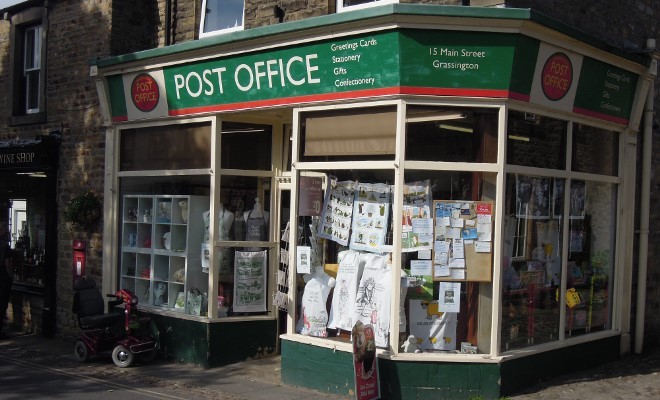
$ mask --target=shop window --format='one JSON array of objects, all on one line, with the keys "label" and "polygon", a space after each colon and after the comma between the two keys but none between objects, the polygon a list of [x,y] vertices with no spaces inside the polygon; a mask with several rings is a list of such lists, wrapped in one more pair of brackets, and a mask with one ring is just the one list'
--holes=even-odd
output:
[{"label": "shop window", "polygon": [[272,130],[271,126],[239,123],[231,122],[223,122],[222,127],[221,150],[221,168],[226,169],[256,170],[269,171],[272,169]]},{"label": "shop window", "polygon": [[[493,259],[492,225],[495,217],[496,174],[477,171],[457,171],[405,169],[402,188],[394,185],[396,167],[380,152],[357,154],[347,157],[321,155],[310,156],[301,150],[300,157],[307,161],[349,161],[333,163],[337,168],[299,170],[297,208],[298,238],[290,238],[296,276],[296,298],[295,333],[349,342],[356,322],[373,325],[376,348],[397,348],[400,352],[437,353],[490,353],[491,321],[483,315],[490,315]],[[462,118],[462,128],[488,126],[468,145],[481,148],[464,150],[459,159],[470,162],[496,159],[474,154],[497,153],[491,148],[484,152],[483,137],[497,135],[486,130],[496,126],[497,113],[485,110],[408,106],[405,129],[408,144],[414,141],[412,155],[426,154],[421,145],[440,150],[455,138],[426,132],[421,124]],[[395,106],[385,106],[300,113],[303,146],[316,122],[340,130],[344,121],[369,120],[383,138],[378,145],[387,146],[384,138],[396,138]],[[353,161],[372,161],[373,168],[356,169]],[[397,307],[391,308],[391,293],[399,293],[400,300]],[[397,336],[390,331],[392,318],[399,322]],[[397,196],[401,196],[402,208],[396,211]],[[391,343],[395,335],[399,342]]]},{"label": "shop window", "polygon": [[269,209],[270,201],[270,179],[255,177],[223,175],[221,179],[220,205],[217,211],[218,227],[215,250],[218,275],[218,317],[245,315],[252,315],[266,312],[268,287],[267,283],[268,267],[272,249],[268,247],[244,244],[239,242],[264,242],[270,240],[268,233],[270,225],[274,217]]},{"label": "shop window", "polygon": [[513,111],[509,111],[507,134],[507,164],[552,169],[565,169],[567,126],[567,122],[535,114]]},{"label": "shop window", "polygon": [[371,7],[386,4],[398,3],[400,0],[337,0],[337,11],[342,12]]},{"label": "shop window", "polygon": [[[495,191],[495,175],[478,172],[407,170],[402,190],[403,208],[395,220],[393,206],[397,189],[390,183],[394,181],[394,170],[380,169],[334,169],[328,170],[301,171],[298,180],[298,225],[301,230],[296,241],[295,267],[298,298],[295,333],[307,336],[325,337],[349,342],[352,329],[357,321],[374,326],[375,345],[380,348],[397,347],[403,351],[427,353],[456,352],[489,353],[490,321],[479,321],[478,315],[490,307],[489,290],[483,290],[483,285],[490,286],[492,279],[492,225]],[[399,320],[399,343],[391,343],[390,318]],[[313,200],[321,195],[314,188],[323,186],[324,190],[321,211],[314,214]],[[399,308],[391,309],[390,295],[396,290],[400,291]],[[393,235],[396,223],[401,225],[402,236],[398,238]],[[401,255],[395,258],[389,255],[398,244],[401,249]],[[401,276],[400,283],[393,288],[394,276]],[[392,265],[394,259],[401,261],[399,265]]]},{"label": "shop window", "polygon": [[497,109],[411,106],[407,110],[406,155],[407,160],[458,162],[478,162],[493,163],[497,162]]},{"label": "shop window", "polygon": [[611,176],[616,176],[618,172],[618,133],[601,129],[582,124],[574,124],[573,133],[572,166],[572,170],[576,172],[581,172]]},{"label": "shop window", "polygon": [[203,0],[202,4],[199,37],[202,38],[243,29],[244,21],[244,11],[245,5],[244,0]]},{"label": "shop window", "polygon": [[[349,342],[352,328],[357,320],[374,325],[377,346],[386,347],[389,334],[390,308],[391,276],[399,270],[392,267],[390,258],[380,250],[392,245],[392,216],[391,211],[392,187],[387,182],[393,182],[394,174],[392,170],[334,170],[301,172],[299,179],[298,213],[297,224],[300,230],[298,237],[295,241],[295,266],[297,290],[297,309],[295,332],[306,336],[331,337]],[[312,206],[317,187],[326,187],[323,206],[316,209]]]},{"label": "shop window", "polygon": [[197,123],[195,124],[157,126],[151,127],[126,129],[121,131],[120,146],[120,171],[211,168],[211,123]]},{"label": "shop window", "polygon": [[590,181],[575,180],[571,181],[570,206],[569,253],[567,266],[566,323],[566,337],[573,336],[611,328],[611,320],[614,254],[616,218],[616,193],[614,184]]},{"label": "shop window", "polygon": [[46,36],[45,22],[46,18],[46,8],[31,8],[12,16],[11,34],[12,50],[10,54],[10,73],[13,78],[10,82],[13,86],[10,91],[12,98],[10,103],[12,107],[12,124],[20,124],[41,122],[45,120],[45,74]]},{"label": "shop window", "polygon": [[204,212],[210,209],[210,180],[208,176],[172,176],[166,177],[128,177],[120,179],[119,219],[120,225],[118,274],[121,288],[130,290],[137,295],[139,306],[200,316],[207,315],[208,293],[208,272],[202,269],[201,255],[204,236]]},{"label": "shop window", "polygon": [[564,179],[508,173],[505,194],[506,214],[504,218],[504,257],[502,265],[502,318],[501,347],[505,351],[559,340],[559,309],[558,292],[562,277],[562,230],[564,207]]},{"label": "shop window", "polygon": [[[270,244],[271,166],[272,136],[270,126],[223,122],[219,140],[221,144],[217,157],[220,188],[211,194],[211,123],[205,122],[123,129],[120,134],[120,156],[119,241],[118,271],[120,286],[137,294],[140,305],[154,312],[180,313],[209,318],[239,316],[264,315],[270,306],[268,298],[268,272],[274,244]],[[211,220],[212,196],[220,197],[215,220]],[[210,274],[216,281],[214,293],[209,292]],[[241,170],[237,176],[228,173],[235,170]],[[139,177],[130,171],[140,171]]]},{"label": "shop window", "polygon": [[341,110],[306,113],[301,124],[301,142],[299,160],[304,161],[336,161],[359,160],[368,155],[370,159],[394,159],[396,131],[396,109],[390,105],[386,107],[372,107],[361,110],[360,114],[353,110]]}]

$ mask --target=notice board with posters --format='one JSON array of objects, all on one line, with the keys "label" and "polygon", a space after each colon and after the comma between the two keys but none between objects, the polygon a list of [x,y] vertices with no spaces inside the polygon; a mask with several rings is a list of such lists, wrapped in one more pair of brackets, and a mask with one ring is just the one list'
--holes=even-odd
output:
[{"label": "notice board with posters", "polygon": [[459,281],[490,282],[492,278],[492,267],[493,245],[492,241],[493,203],[484,201],[433,200],[434,222],[433,265],[434,281]]}]

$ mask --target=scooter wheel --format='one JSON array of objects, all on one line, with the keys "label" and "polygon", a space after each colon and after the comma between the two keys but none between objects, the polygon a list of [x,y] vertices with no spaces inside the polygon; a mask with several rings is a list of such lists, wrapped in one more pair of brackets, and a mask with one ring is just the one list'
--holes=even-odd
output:
[{"label": "scooter wheel", "polygon": [[131,366],[134,361],[134,355],[131,351],[127,349],[122,345],[117,345],[114,349],[112,353],[112,357],[113,361],[117,366],[121,368],[125,368]]},{"label": "scooter wheel", "polygon": [[88,349],[86,344],[82,341],[77,341],[75,344],[74,350],[74,354],[76,358],[79,362],[86,362],[89,358],[89,349]]}]

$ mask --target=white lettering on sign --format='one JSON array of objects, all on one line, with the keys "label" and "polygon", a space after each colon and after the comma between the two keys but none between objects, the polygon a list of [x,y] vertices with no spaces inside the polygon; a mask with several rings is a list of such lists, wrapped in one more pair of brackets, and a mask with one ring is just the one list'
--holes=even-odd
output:
[{"label": "white lettering on sign", "polygon": [[362,54],[356,51],[362,48],[377,46],[378,42],[376,38],[362,39],[355,41],[339,44],[334,43],[329,46],[332,52],[357,52],[354,54],[345,54],[331,57],[332,64],[342,64],[333,68],[333,74],[337,76],[343,77],[334,81],[334,86],[340,88],[346,88],[352,86],[357,86],[374,85],[376,80],[374,77],[350,77],[351,74],[350,69],[352,65],[360,64]]},{"label": "white lettering on sign", "polygon": [[[462,71],[471,70],[479,70],[480,66],[479,59],[484,59],[488,56],[485,50],[471,50],[463,48],[459,49],[454,49],[442,47],[429,47],[428,51],[430,56],[437,56],[442,58],[432,59],[432,67],[438,70],[458,70]],[[462,59],[464,62],[453,60],[455,59]]]},{"label": "white lettering on sign", "polygon": [[[244,63],[237,66],[233,73],[234,85],[241,91],[246,92],[254,89],[259,90],[267,88],[271,89],[275,86],[285,87],[287,85],[299,86],[305,84],[315,84],[320,83],[320,79],[315,75],[319,68],[315,61],[318,57],[317,53],[303,56],[293,56],[287,60],[281,59],[271,59],[263,61],[258,61],[251,64]],[[186,94],[192,98],[196,98],[202,95],[209,96],[224,94],[227,67],[218,67],[211,69],[204,69],[201,73],[197,71],[192,71],[185,74],[174,74],[174,84],[177,99]],[[302,66],[302,71],[298,68]]]},{"label": "white lettering on sign", "polygon": [[32,163],[35,158],[35,152],[18,152],[16,153],[8,153],[0,154],[0,164],[19,164]]}]

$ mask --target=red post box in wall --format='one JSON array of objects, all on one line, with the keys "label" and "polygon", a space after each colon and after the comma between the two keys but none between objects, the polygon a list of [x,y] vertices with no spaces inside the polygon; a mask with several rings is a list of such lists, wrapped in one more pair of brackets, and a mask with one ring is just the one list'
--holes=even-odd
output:
[{"label": "red post box in wall", "polygon": [[86,242],[81,240],[73,240],[73,255],[72,276],[74,285],[78,278],[82,277],[85,273],[86,263]]}]

